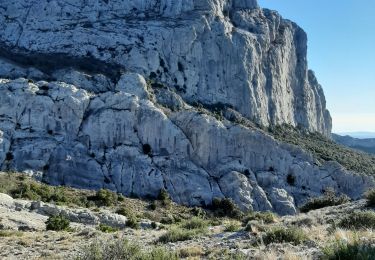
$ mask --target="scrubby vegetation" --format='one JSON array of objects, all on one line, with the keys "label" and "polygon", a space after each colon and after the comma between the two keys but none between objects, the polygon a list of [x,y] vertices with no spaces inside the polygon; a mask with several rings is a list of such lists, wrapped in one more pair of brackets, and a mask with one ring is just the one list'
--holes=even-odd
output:
[{"label": "scrubby vegetation", "polygon": [[343,218],[342,218],[338,224],[338,226],[342,228],[358,230],[365,229],[375,229],[375,212],[373,211],[357,211],[349,214]]},{"label": "scrubby vegetation", "polygon": [[60,231],[69,231],[71,230],[70,225],[70,220],[64,216],[62,215],[56,215],[54,216],[50,216],[47,221],[46,224],[46,228],[47,230]]},{"label": "scrubby vegetation", "polygon": [[350,201],[350,199],[348,196],[344,195],[337,196],[334,190],[328,189],[330,190],[325,191],[324,195],[320,197],[314,198],[313,198],[300,208],[300,211],[304,213],[308,212],[312,210],[320,209],[325,207],[341,205]]},{"label": "scrubby vegetation", "polygon": [[335,161],[339,163],[349,170],[352,170],[364,174],[375,175],[375,156],[374,156],[348,148],[338,144],[324,136],[318,133],[309,133],[303,130],[297,129],[287,125],[286,125],[269,128],[269,132],[278,140],[288,143],[296,145],[312,153],[315,157],[317,159],[322,162],[327,161]]},{"label": "scrubby vegetation", "polygon": [[167,191],[165,189],[161,189],[163,190],[160,190],[160,192],[158,196],[158,200],[160,200],[163,206],[169,206],[171,204],[171,200],[169,195]]},{"label": "scrubby vegetation", "polygon": [[375,189],[372,189],[368,191],[365,195],[365,196],[367,200],[367,205],[371,207],[374,207],[375,205]]},{"label": "scrubby vegetation", "polygon": [[8,194],[14,198],[19,198],[31,200],[47,202],[54,203],[58,205],[64,205],[86,207],[90,207],[95,205],[94,201],[88,201],[91,194],[86,191],[82,190],[73,189],[66,187],[58,187],[50,186],[46,184],[38,182],[33,179],[25,174],[21,174],[10,172],[6,174],[0,174],[0,193]]},{"label": "scrubby vegetation", "polygon": [[19,231],[9,230],[0,230],[0,237],[12,237],[17,236],[15,237],[20,237],[24,234],[23,233]]},{"label": "scrubby vegetation", "polygon": [[229,222],[225,223],[224,228],[225,226],[224,231],[227,232],[236,232],[240,230],[241,230],[242,227],[240,222],[238,221],[227,221]]},{"label": "scrubby vegetation", "polygon": [[295,227],[291,227],[287,228],[283,227],[277,227],[267,231],[263,238],[262,237],[263,241],[266,245],[273,243],[290,243],[296,245],[298,245],[304,242],[308,239],[307,236],[303,230]]},{"label": "scrubby vegetation", "polygon": [[111,233],[119,231],[119,229],[114,227],[109,226],[104,224],[100,224],[98,227],[98,231],[99,230],[102,232],[107,233]]},{"label": "scrubby vegetation", "polygon": [[240,219],[243,217],[243,213],[230,198],[221,198],[223,199],[218,198],[214,198],[212,203],[211,208],[216,216],[221,217],[228,217],[233,218]]},{"label": "scrubby vegetation", "polygon": [[260,221],[266,224],[270,224],[275,222],[277,218],[276,214],[271,212],[250,212],[245,216],[243,220],[243,224],[245,225],[250,221],[251,221],[255,220]]},{"label": "scrubby vegetation", "polygon": [[[117,228],[103,224],[97,226],[83,227],[83,223],[75,223],[74,230],[70,228],[63,216],[52,216],[47,223],[51,230],[68,230],[70,234],[50,231],[46,239],[44,231],[27,232],[29,227],[19,228],[25,231],[5,230],[13,225],[8,219],[2,220],[0,215],[0,236],[3,244],[12,243],[14,248],[32,247],[37,239],[49,243],[61,240],[61,244],[55,245],[61,248],[66,243],[83,245],[91,243],[80,252],[79,259],[177,259],[183,257],[209,259],[249,259],[242,252],[251,251],[256,259],[295,259],[296,255],[304,259],[306,246],[313,245],[314,250],[325,253],[325,259],[371,259],[366,256],[373,254],[373,248],[367,245],[375,244],[375,212],[369,210],[360,203],[355,207],[366,211],[352,212],[353,204],[337,208],[332,208],[332,212],[322,211],[322,217],[315,212],[298,217],[280,217],[270,212],[253,212],[243,213],[228,199],[216,199],[213,206],[208,208],[190,208],[177,205],[171,201],[167,192],[162,190],[157,198],[148,200],[126,198],[108,190],[94,191],[77,190],[69,188],[48,186],[48,190],[40,191],[44,185],[24,175],[16,174],[0,174],[0,186],[3,192],[10,194],[25,194],[25,199],[31,194],[20,192],[25,186],[42,199],[47,201],[55,193],[64,194],[66,199],[56,199],[62,204],[76,207],[83,201],[83,206],[90,206],[90,212],[110,211],[128,217],[127,227],[119,233]],[[327,199],[330,195],[325,194],[325,198],[320,198],[324,203],[312,203],[308,208],[314,208],[321,204],[325,206],[335,204],[338,197]],[[160,244],[168,243],[176,251],[172,253],[154,246]],[[350,238],[356,236],[367,243],[354,244]],[[133,242],[143,239],[135,244],[127,242],[121,237],[125,234]],[[367,196],[369,206],[374,192],[370,191]],[[296,246],[278,245],[269,245],[273,243],[290,243]],[[331,245],[336,239],[347,242],[341,245],[335,243]],[[287,254],[289,249],[298,250]],[[235,235],[225,232],[237,232]],[[280,251],[289,248],[285,253]],[[352,258],[358,255],[363,258]],[[43,222],[40,228],[44,230]],[[54,256],[46,255],[48,259]],[[241,230],[252,232],[250,234]]]},{"label": "scrubby vegetation", "polygon": [[163,248],[159,248],[141,249],[141,246],[131,243],[126,240],[122,239],[111,241],[100,241],[93,243],[86,247],[81,250],[81,252],[77,258],[77,260],[111,260],[115,259],[120,260],[149,260],[153,259],[158,260],[178,260],[179,258],[178,254],[171,251]]},{"label": "scrubby vegetation", "polygon": [[183,221],[177,225],[175,225],[171,226],[167,232],[158,239],[158,242],[165,243],[181,241],[189,240],[208,233],[208,222],[202,219],[195,217],[194,219],[188,220]]},{"label": "scrubby vegetation", "polygon": [[103,206],[113,206],[117,204],[118,202],[118,195],[115,193],[111,191],[104,189],[99,189],[101,190],[97,191],[96,195],[94,198],[94,199],[98,205]]},{"label": "scrubby vegetation", "polygon": [[374,245],[357,241],[350,243],[343,241],[336,241],[334,244],[323,249],[325,255],[321,259],[332,260],[370,260],[375,259],[375,247]]}]

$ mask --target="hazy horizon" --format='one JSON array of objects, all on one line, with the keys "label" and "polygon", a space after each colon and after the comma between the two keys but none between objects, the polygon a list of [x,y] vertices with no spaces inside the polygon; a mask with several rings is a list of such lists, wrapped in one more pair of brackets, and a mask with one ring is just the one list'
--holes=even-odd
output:
[{"label": "hazy horizon", "polygon": [[311,1],[289,0],[259,0],[260,6],[278,11],[285,18],[294,21],[308,33],[308,56],[309,68],[315,71],[317,77],[324,90],[327,101],[327,106],[331,113],[333,120],[333,132],[375,132],[375,53],[372,48],[375,41],[375,15],[375,0],[364,0],[360,2],[349,0],[337,0],[327,1],[319,0]]}]

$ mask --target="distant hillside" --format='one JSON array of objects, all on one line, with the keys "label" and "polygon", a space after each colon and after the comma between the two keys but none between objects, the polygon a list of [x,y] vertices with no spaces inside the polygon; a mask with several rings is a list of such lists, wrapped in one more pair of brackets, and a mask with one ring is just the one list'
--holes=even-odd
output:
[{"label": "distant hillside", "polygon": [[349,136],[353,138],[364,139],[375,138],[375,132],[341,132],[337,133],[334,133],[341,136]]},{"label": "distant hillside", "polygon": [[343,136],[335,134],[332,135],[334,141],[338,143],[346,146],[352,148],[363,151],[368,153],[375,154],[375,138],[368,138],[364,139],[354,138],[350,136]]}]

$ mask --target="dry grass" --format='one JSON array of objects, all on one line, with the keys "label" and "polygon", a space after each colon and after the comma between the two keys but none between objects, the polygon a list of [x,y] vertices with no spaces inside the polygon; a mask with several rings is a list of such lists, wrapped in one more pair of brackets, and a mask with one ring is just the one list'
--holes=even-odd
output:
[{"label": "dry grass", "polygon": [[199,257],[204,255],[204,251],[203,247],[199,246],[191,246],[189,247],[181,248],[179,251],[179,256],[183,258],[189,258],[189,259],[193,257]]}]

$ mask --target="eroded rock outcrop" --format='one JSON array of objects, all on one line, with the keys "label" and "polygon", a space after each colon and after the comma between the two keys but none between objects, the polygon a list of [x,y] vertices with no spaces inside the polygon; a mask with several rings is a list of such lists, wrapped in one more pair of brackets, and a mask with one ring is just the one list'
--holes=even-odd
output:
[{"label": "eroded rock outcrop", "polygon": [[305,33],[293,23],[282,19],[276,12],[259,9],[256,2],[248,0],[132,1],[119,0],[107,1],[18,1],[0,2],[0,28],[4,33],[0,35],[0,76],[5,79],[0,80],[0,167],[5,170],[30,171],[42,175],[43,180],[53,184],[95,189],[106,188],[128,195],[144,197],[156,196],[161,189],[167,189],[175,202],[190,205],[208,205],[216,197],[231,197],[242,209],[273,210],[281,214],[295,214],[297,206],[329,187],[358,199],[366,189],[374,185],[373,178],[349,172],[335,163],[318,164],[311,155],[296,147],[278,142],[261,130],[219,118],[201,107],[224,107],[232,121],[252,120],[265,126],[286,123],[330,135],[331,119],[325,107],[324,94],[313,73],[307,70]]},{"label": "eroded rock outcrop", "polygon": [[66,66],[74,66],[93,71],[101,72],[116,78],[120,69],[139,73],[175,88],[186,101],[213,105],[221,103],[234,108],[246,117],[264,125],[286,123],[330,135],[331,120],[325,105],[324,95],[313,74],[308,72],[306,59],[307,39],[305,32],[293,23],[282,19],[276,12],[259,9],[255,0],[202,0],[157,1],[153,0],[135,1],[122,0],[102,1],[57,1],[37,0],[31,1],[20,0],[0,2],[0,31],[5,32],[0,35],[1,55],[24,65],[33,65],[46,72]]},{"label": "eroded rock outcrop", "polygon": [[[161,189],[167,189],[175,201],[187,205],[209,205],[214,197],[231,197],[244,209],[274,210],[282,214],[292,214],[296,212],[296,207],[310,197],[319,195],[325,188],[331,187],[354,198],[360,197],[367,188],[373,185],[373,179],[348,172],[339,165],[329,164],[319,167],[311,156],[298,148],[276,142],[272,137],[259,130],[245,127],[226,120],[220,121],[213,116],[202,112],[178,99],[182,108],[174,111],[160,105],[157,97],[149,99],[147,97],[170,91],[166,89],[158,89],[158,92],[143,88],[144,79],[139,75],[125,74],[117,85],[125,84],[124,89],[129,89],[137,93],[142,90],[148,93],[142,100],[139,96],[121,91],[111,91],[95,94],[62,82],[30,82],[26,79],[4,80],[0,83],[1,112],[3,116],[0,125],[3,132],[2,138],[1,163],[4,169],[30,170],[43,173],[44,180],[52,184],[96,189],[105,188],[117,191],[127,195],[146,197],[156,197]],[[139,82],[125,81],[124,78],[138,78]],[[294,182],[287,181],[292,175]],[[354,181],[357,185],[353,190]]]}]

